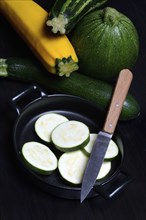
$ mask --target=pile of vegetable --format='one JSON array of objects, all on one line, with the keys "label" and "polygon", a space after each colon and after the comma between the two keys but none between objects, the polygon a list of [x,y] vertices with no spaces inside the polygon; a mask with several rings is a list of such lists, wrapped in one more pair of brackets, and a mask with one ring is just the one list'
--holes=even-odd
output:
[{"label": "pile of vegetable", "polygon": [[[42,175],[49,175],[53,172],[58,168],[58,173],[62,176],[64,180],[72,184],[81,184],[82,182],[83,174],[91,152],[93,145],[98,134],[94,133],[90,133],[90,130],[87,125],[82,122],[74,120],[70,120],[64,116],[60,114],[52,112],[48,112],[38,117],[34,123],[34,129],[36,134],[39,138],[39,142],[35,140],[32,140],[25,143],[23,145],[20,153],[26,166],[36,172]],[[99,173],[96,180],[102,179],[108,175],[111,169],[112,161],[117,157],[119,153],[119,149],[116,143],[112,140],[111,140],[108,148],[102,165]],[[53,150],[57,149],[58,153]]]},{"label": "pile of vegetable", "polygon": [[[48,75],[40,65],[36,65],[33,61],[25,58],[16,58],[12,58],[4,59],[0,59],[0,76],[9,78],[14,80],[18,80],[26,82],[30,82],[34,83],[35,82],[42,86],[46,91],[51,92],[49,91],[73,95],[81,97],[95,103],[103,112],[106,112],[106,108],[107,109],[111,99],[114,86],[104,81],[100,81],[79,73],[75,72],[69,77],[60,77],[52,75],[53,74]],[[124,103],[120,117],[121,120],[129,120],[133,119],[138,116],[140,109],[139,105],[134,97],[130,94],[128,94]]]},{"label": "pile of vegetable", "polygon": [[73,47],[66,35],[58,36],[53,35],[52,33],[45,28],[45,22],[48,16],[48,14],[45,10],[32,0],[24,1],[19,0],[17,1],[11,1],[8,0],[0,2],[0,10],[6,17],[11,24],[18,33],[21,36],[48,71],[48,72],[62,76],[64,75],[68,76],[74,71],[78,69],[78,59],[75,52]]},{"label": "pile of vegetable", "polygon": [[[105,7],[104,4],[108,4],[108,0],[92,0],[86,1],[80,0],[76,1],[68,0],[56,0],[49,13],[32,0],[24,1],[19,0],[15,1],[4,0],[6,1],[0,1],[0,12],[5,16],[25,42],[31,49],[40,62],[37,63],[27,58],[9,57],[0,59],[0,77],[7,77],[13,80],[20,80],[20,81],[37,83],[48,92],[52,91],[62,93],[69,94],[81,97],[95,103],[102,111],[106,112],[111,99],[114,86],[114,82],[117,78],[120,71],[126,68],[131,69],[134,65],[138,57],[139,49],[139,42],[137,30],[131,20],[126,16],[115,9],[110,7]],[[85,126],[86,133],[84,141],[75,145],[75,149],[69,153],[63,142],[59,139],[63,143],[60,147],[56,141],[58,138],[58,133],[53,135],[52,130],[43,131],[38,120],[35,126],[36,133],[44,141],[46,141],[46,134],[57,149],[64,151],[58,162],[56,157],[50,149],[40,143],[33,142],[25,144],[22,148],[22,154],[25,160],[31,167],[48,174],[55,170],[57,166],[61,175],[70,182],[77,183],[81,182],[81,175],[87,162],[92,148],[86,145],[92,140],[92,135]],[[128,94],[124,103],[120,117],[121,120],[130,120],[136,118],[140,112],[140,107],[135,98],[130,94]],[[69,179],[65,176],[69,171],[65,169],[73,169],[64,164],[68,164],[71,159],[77,164],[82,161],[82,170],[77,179]],[[42,165],[37,166],[43,159],[52,163],[51,168],[47,161],[45,169]],[[71,123],[62,116],[60,124]],[[105,166],[110,170],[111,163],[108,161]],[[36,158],[31,157],[36,148]],[[39,120],[47,122],[48,117]],[[57,126],[55,121],[53,119],[53,124]],[[118,149],[114,145],[113,149]],[[79,162],[77,158],[82,158]],[[119,151],[113,150],[114,153]]]}]

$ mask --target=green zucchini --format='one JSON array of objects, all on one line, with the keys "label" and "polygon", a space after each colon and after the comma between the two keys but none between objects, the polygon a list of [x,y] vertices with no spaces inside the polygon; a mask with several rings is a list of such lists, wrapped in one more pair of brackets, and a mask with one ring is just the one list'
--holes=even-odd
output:
[{"label": "green zucchini", "polygon": [[81,18],[86,14],[94,9],[104,5],[109,0],[79,0],[75,1],[71,0],[56,0],[53,6],[50,10],[49,18],[48,19],[46,23],[47,25],[52,27],[52,32],[55,33],[65,34],[69,33]]},{"label": "green zucchini", "polygon": [[[19,81],[38,83],[44,89],[49,92],[54,92],[75,95],[90,101],[94,103],[104,112],[107,110],[112,94],[114,88],[112,85],[102,81],[97,80],[79,73],[75,72],[68,78],[64,77],[60,77],[53,75],[47,73],[42,66],[37,66],[38,63],[30,59],[22,58],[10,58],[6,59],[0,59],[0,77],[6,77],[10,78],[14,80],[21,80]],[[126,98],[122,110],[120,117],[121,120],[130,120],[135,118],[139,115],[140,111],[140,107],[136,99],[129,93]]]}]

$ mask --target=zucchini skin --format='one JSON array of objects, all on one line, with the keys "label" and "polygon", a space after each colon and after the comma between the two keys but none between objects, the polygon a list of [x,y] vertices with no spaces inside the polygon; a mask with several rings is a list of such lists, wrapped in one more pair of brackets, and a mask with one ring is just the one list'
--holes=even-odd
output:
[{"label": "zucchini skin", "polygon": [[90,13],[83,18],[74,29],[70,36],[70,40],[77,54],[79,60],[79,64],[80,72],[94,78],[110,82],[114,82],[116,80],[119,73],[122,69],[132,69],[138,58],[140,45],[138,33],[134,24],[127,16],[118,11],[114,8],[110,7],[105,8],[100,10],[96,10]]},{"label": "zucchini skin", "polygon": [[108,2],[108,0],[75,0],[77,1],[71,0],[56,0],[53,6],[50,11],[49,17],[47,21],[47,25],[50,26],[52,26],[52,32],[55,33],[59,32],[61,34],[68,34],[81,19],[84,16],[89,12],[104,5],[104,4]]},{"label": "zucchini skin", "polygon": [[[81,74],[75,71],[69,78],[64,77],[60,77],[50,74],[48,75],[44,68],[32,59],[24,58],[11,57],[6,59],[0,59],[0,77],[7,77],[11,79],[16,80],[27,82],[37,83],[44,89],[49,92],[61,93],[73,95],[78,96],[85,99],[90,101],[97,105],[103,112],[106,112],[111,99],[114,87],[110,84]],[[120,117],[120,120],[130,120],[135,118],[139,115],[140,111],[140,107],[136,99],[129,93],[128,94],[124,103]]]}]

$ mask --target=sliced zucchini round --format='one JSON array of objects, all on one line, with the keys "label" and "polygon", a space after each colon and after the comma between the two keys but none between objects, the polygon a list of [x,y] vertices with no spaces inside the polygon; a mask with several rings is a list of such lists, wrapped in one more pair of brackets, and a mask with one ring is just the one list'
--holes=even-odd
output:
[{"label": "sliced zucchini round", "polygon": [[[89,158],[90,157],[86,156],[82,150],[78,150],[76,151],[68,152],[61,155],[61,156],[58,161],[58,168],[59,172],[63,178],[64,179],[68,182],[72,184],[77,184],[77,185],[82,183],[83,175]],[[98,177],[97,175],[97,180],[104,178],[109,172],[111,168],[111,161],[104,161],[99,172]]]},{"label": "sliced zucchini round", "polygon": [[68,120],[65,116],[55,113],[48,113],[44,114],[37,119],[35,123],[35,130],[38,136],[43,140],[47,142],[50,142],[51,141],[50,137],[51,133],[56,126],[66,121],[68,121]]},{"label": "sliced zucchini round", "polygon": [[46,146],[40,143],[33,141],[29,141],[31,142],[26,142],[22,147],[22,154],[26,165],[33,170],[41,174],[49,174],[53,172],[57,167],[57,162],[58,162],[56,157],[54,153]]},{"label": "sliced zucchini round", "polygon": [[[114,158],[118,155],[119,151],[119,149],[116,143],[112,140],[110,140],[110,142],[104,158],[106,160],[110,160]],[[88,144],[84,147],[84,152],[88,155],[86,156],[90,156],[90,154],[92,150],[93,145],[98,135],[99,134],[93,133],[91,133],[90,136],[90,140]]]},{"label": "sliced zucchini round", "polygon": [[111,161],[104,161],[102,164],[101,168],[97,177],[96,180],[98,180],[102,179],[107,176],[108,172],[109,173],[111,169]]},{"label": "sliced zucchini round", "polygon": [[118,155],[119,151],[119,149],[116,143],[112,140],[111,139],[107,150],[107,151],[105,155],[105,160],[109,160],[114,158]]},{"label": "sliced zucchini round", "polygon": [[63,123],[57,126],[53,131],[51,135],[51,139],[56,148],[60,150],[60,151],[67,152],[76,150],[81,149],[86,146],[89,141],[90,137],[90,134],[88,126],[83,123],[79,121],[72,120]]},{"label": "sliced zucchini round", "polygon": [[61,156],[58,161],[58,169],[60,173],[63,178],[64,179],[68,182],[72,184],[81,184],[85,168],[88,161],[88,157],[80,150],[75,151],[69,152],[68,152],[61,155]]},{"label": "sliced zucchini round", "polygon": [[90,156],[92,149],[94,143],[97,137],[97,134],[95,133],[90,133],[90,139],[89,143],[85,146],[83,150],[84,150],[85,154],[88,156]]}]

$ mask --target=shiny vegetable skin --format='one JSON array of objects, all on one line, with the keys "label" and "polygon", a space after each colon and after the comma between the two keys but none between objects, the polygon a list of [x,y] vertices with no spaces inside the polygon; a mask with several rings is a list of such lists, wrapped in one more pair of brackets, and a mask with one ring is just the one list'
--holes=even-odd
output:
[{"label": "shiny vegetable skin", "polygon": [[78,59],[76,55],[75,51],[72,45],[66,35],[62,36],[56,36],[51,33],[47,28],[45,24],[48,14],[43,8],[33,1],[29,0],[25,1],[20,0],[14,1],[4,0],[6,1],[0,1],[0,11],[8,20],[28,45],[47,70],[51,73],[61,76],[63,75],[68,76],[74,71],[78,69]]},{"label": "shiny vegetable skin", "polygon": [[89,12],[104,5],[104,4],[108,2],[108,0],[64,0],[56,0],[51,10],[46,24],[52,27],[52,31],[53,33],[66,34],[70,32],[81,19],[84,16]]},{"label": "shiny vegetable skin", "polygon": [[100,10],[96,10],[87,14],[76,26],[70,36],[70,40],[77,54],[79,60],[80,72],[89,76],[94,77],[99,80],[103,80],[108,82],[112,82],[117,80],[118,75],[121,69],[132,69],[137,60],[139,53],[139,37],[136,28],[131,20],[126,16],[114,8],[110,7],[105,8]]},{"label": "shiny vegetable skin", "polygon": [[[18,80],[26,82],[30,82],[39,84],[44,89],[49,92],[61,93],[73,95],[81,97],[94,103],[104,112],[106,112],[111,99],[114,86],[105,82],[94,79],[76,72],[69,77],[68,78],[64,77],[58,77],[54,75],[48,75],[42,65],[37,65],[36,61],[24,58],[16,58],[12,58],[4,59],[0,59],[0,77],[6,77],[10,78],[14,80]],[[130,120],[135,118],[139,115],[140,111],[140,107],[138,103],[134,97],[130,94],[128,94],[124,103],[120,118],[122,120]]]}]

